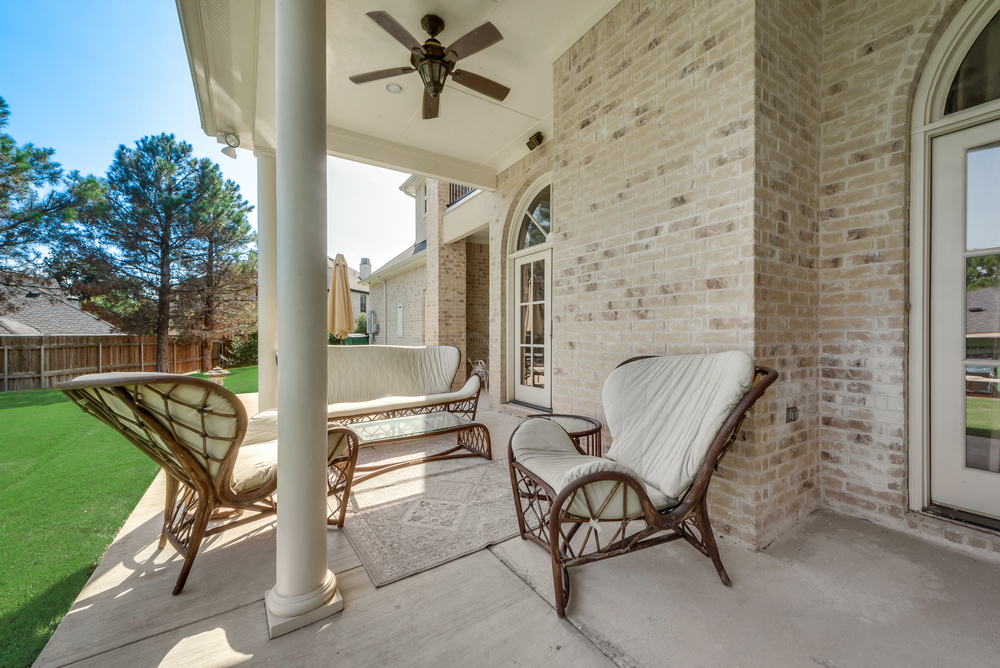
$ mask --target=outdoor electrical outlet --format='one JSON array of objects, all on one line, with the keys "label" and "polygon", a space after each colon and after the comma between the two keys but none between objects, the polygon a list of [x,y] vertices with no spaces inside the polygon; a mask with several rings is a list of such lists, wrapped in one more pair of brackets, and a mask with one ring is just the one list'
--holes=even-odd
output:
[{"label": "outdoor electrical outlet", "polygon": [[798,410],[796,406],[786,408],[786,422],[792,422],[798,420]]}]

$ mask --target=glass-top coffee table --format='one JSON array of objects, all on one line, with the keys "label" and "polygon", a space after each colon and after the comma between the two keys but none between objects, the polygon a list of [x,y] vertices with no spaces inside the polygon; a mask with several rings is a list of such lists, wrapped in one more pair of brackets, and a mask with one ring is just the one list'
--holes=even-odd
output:
[{"label": "glass-top coffee table", "polygon": [[492,457],[489,431],[485,426],[461,415],[438,411],[438,412],[343,425],[351,430],[358,438],[360,447],[407,441],[424,437],[457,432],[457,445],[445,451],[386,465],[355,466],[354,484],[383,473],[432,461],[479,456],[491,461]]}]

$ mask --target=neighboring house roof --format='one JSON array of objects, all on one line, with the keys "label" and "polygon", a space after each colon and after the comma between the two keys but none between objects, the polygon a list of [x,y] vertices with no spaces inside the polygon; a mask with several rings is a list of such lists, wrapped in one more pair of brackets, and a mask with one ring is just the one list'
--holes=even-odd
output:
[{"label": "neighboring house roof", "polygon": [[995,286],[974,290],[967,292],[967,334],[997,334],[1000,330],[1000,286]]},{"label": "neighboring house roof", "polygon": [[89,336],[115,334],[121,333],[112,324],[80,309],[66,297],[54,281],[40,280],[33,284],[9,288],[7,301],[0,316],[0,335],[66,335]]},{"label": "neighboring house roof", "polygon": [[40,331],[34,328],[19,322],[9,317],[0,317],[0,335],[35,336],[41,335]]},{"label": "neighboring house roof", "polygon": [[[360,283],[360,272],[348,266],[348,271],[350,290],[352,292],[369,295],[369,287]],[[334,259],[328,256],[327,263],[327,291],[329,291],[329,287],[332,279]]]},{"label": "neighboring house roof", "polygon": [[421,242],[414,244],[396,256],[365,279],[366,283],[383,280],[396,274],[418,266],[426,261],[426,252],[427,243],[425,239]]}]

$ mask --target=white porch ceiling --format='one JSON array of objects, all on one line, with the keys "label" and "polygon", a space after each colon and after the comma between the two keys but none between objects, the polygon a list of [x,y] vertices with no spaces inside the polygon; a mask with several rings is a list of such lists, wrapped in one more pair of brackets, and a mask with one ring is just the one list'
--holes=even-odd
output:
[{"label": "white porch ceiling", "polygon": [[[327,0],[327,144],[328,154],[486,189],[495,188],[497,174],[527,154],[526,141],[536,130],[552,136],[552,63],[617,4],[617,0],[474,0]],[[213,137],[232,130],[240,135],[243,148],[269,151],[275,148],[274,0],[176,0],[204,132]],[[511,87],[511,93],[502,104],[449,82],[441,98],[439,119],[421,120],[420,107],[422,85],[416,73],[356,86],[347,79],[350,75],[409,64],[407,50],[364,15],[371,10],[386,10],[422,43],[426,38],[419,20],[428,13],[439,15],[447,24],[439,39],[446,46],[485,21],[493,21],[505,39],[459,63],[461,68]],[[390,94],[385,87],[392,81],[404,87],[402,94]]]}]

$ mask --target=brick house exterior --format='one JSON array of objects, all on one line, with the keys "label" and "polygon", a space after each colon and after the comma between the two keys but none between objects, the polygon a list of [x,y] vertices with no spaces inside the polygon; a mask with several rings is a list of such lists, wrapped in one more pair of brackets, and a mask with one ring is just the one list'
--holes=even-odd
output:
[{"label": "brick house exterior", "polygon": [[[554,62],[554,136],[501,174],[480,222],[488,231],[489,247],[443,237],[447,184],[427,180],[426,265],[407,290],[426,289],[424,342],[463,345],[466,332],[485,329],[490,341],[490,405],[510,411],[508,357],[509,239],[520,223],[519,202],[540,178],[552,181],[552,411],[603,417],[599,392],[607,375],[620,361],[636,355],[744,350],[780,372],[780,380],[756,407],[742,438],[721,467],[710,496],[715,527],[748,545],[762,548],[803,517],[821,507],[912,532],[983,555],[1000,556],[1000,534],[912,511],[908,430],[909,302],[914,259],[910,257],[911,113],[920,76],[944,29],[966,3],[961,0],[718,0],[709,12],[701,2],[624,0]],[[788,407],[798,408],[798,420],[785,422]],[[395,333],[395,320],[382,325]]]}]

